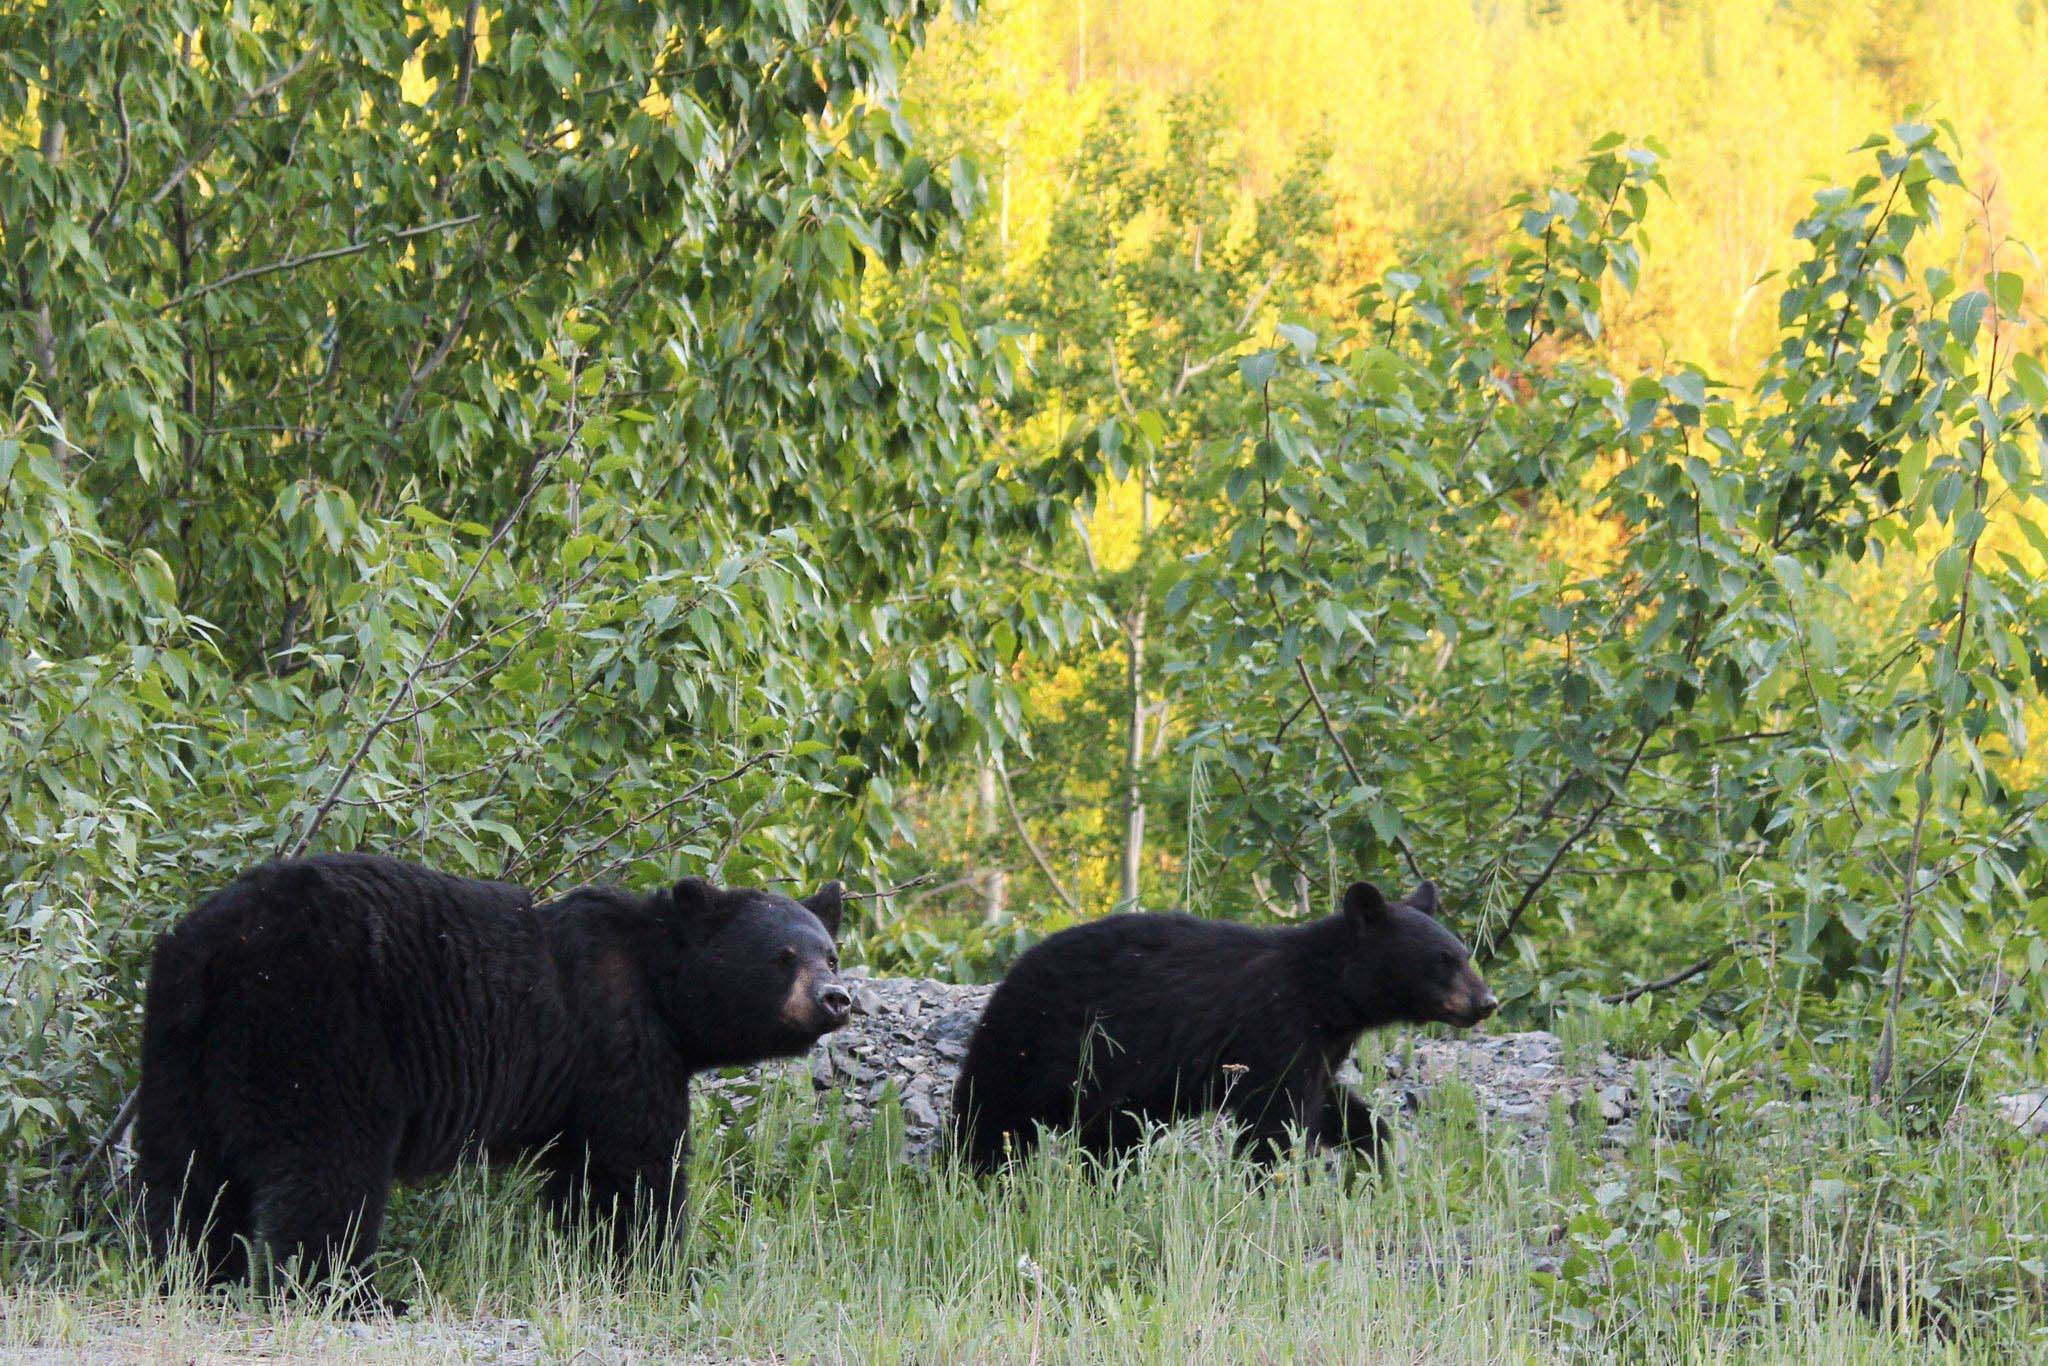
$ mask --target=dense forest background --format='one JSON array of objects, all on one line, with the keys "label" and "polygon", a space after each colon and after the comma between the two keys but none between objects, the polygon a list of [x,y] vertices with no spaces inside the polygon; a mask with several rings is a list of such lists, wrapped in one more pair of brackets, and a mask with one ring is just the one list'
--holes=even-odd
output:
[{"label": "dense forest background", "polygon": [[148,943],[205,890],[266,855],[371,846],[552,891],[586,880],[845,878],[867,887],[850,950],[878,970],[985,978],[1038,935],[1121,907],[1281,920],[1324,912],[1347,880],[1435,878],[1513,1013],[1598,994],[1633,999],[1644,1035],[1912,1100],[2038,1069],[2048,922],[2043,613],[2041,263],[2022,243],[2048,239],[2048,15],[2037,5],[1556,2],[1428,6],[1011,0],[971,17],[916,0],[687,5],[179,3],[124,15],[82,3],[0,7],[0,394],[0,1132],[12,1224],[60,1227],[64,1184],[127,1090]]}]

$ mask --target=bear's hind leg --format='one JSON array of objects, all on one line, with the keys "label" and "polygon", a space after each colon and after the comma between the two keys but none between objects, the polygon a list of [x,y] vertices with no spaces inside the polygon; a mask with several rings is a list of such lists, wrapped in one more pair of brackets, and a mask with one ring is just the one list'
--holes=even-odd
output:
[{"label": "bear's hind leg", "polygon": [[290,1273],[286,1284],[309,1290],[332,1278],[345,1289],[351,1307],[358,1312],[403,1314],[408,1306],[380,1295],[369,1280],[393,1179],[395,1133],[357,1153],[326,1150],[277,1153],[266,1159],[264,1174],[256,1181],[251,1220],[260,1264],[278,1289],[278,1273]]},{"label": "bear's hind leg", "polygon": [[245,1185],[231,1179],[230,1168],[213,1139],[203,1111],[198,1074],[174,1051],[146,1060],[137,1119],[138,1172],[143,1190],[143,1220],[151,1251],[161,1262],[181,1253],[196,1257],[202,1282],[210,1287],[243,1277],[247,1269],[248,1210]]},{"label": "bear's hind leg", "polygon": [[183,1253],[195,1256],[202,1283],[211,1288],[241,1279],[247,1274],[248,1210],[241,1186],[228,1178],[215,1157],[195,1150],[175,1172],[169,1160],[151,1164],[143,1179],[143,1217],[151,1252],[161,1261]]}]

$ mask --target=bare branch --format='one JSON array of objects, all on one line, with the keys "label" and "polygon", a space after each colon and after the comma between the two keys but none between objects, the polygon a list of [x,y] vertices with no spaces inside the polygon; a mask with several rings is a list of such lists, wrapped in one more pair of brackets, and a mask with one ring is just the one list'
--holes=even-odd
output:
[{"label": "bare branch", "polygon": [[[1297,655],[1295,665],[1297,673],[1304,685],[1326,733],[1337,750],[1354,784],[1362,788],[1365,784],[1362,774],[1337,730],[1315,683],[1302,658]],[[1392,842],[1414,877],[1419,881],[1424,877],[1418,863],[1404,837],[1397,835]]]},{"label": "bare branch", "polygon": [[1523,891],[1498,932],[1489,938],[1484,954],[1484,961],[1492,961],[1516,930],[1522,918],[1537,895],[1554,874],[1566,855],[1603,817],[1618,797],[1620,786],[1626,783],[1655,731],[1654,727],[1644,731],[1621,771],[1601,800],[1571,832],[1560,842],[1543,869],[1525,885]]},{"label": "bare branch", "polygon": [[[1919,802],[1913,822],[1902,888],[1902,920],[1896,944],[1884,1022],[1871,1076],[1870,1097],[1874,1102],[1884,1094],[1892,1078],[1903,992],[1903,980],[1911,954],[1912,934],[1920,907],[1926,817],[1934,803],[1930,797]],[[1951,644],[1951,669],[1960,676],[1971,615],[1971,598],[1982,531],[1971,535],[1958,592],[1958,602]],[[1973,483],[1972,510],[1982,514],[1986,499],[1988,457],[1996,443],[1980,415],[1976,425],[1978,459]],[[1928,749],[1917,782],[1931,792],[1931,776],[1948,740],[1949,718],[1946,709],[1936,712]],[[2000,318],[1995,297],[1991,301],[1990,352],[1983,384],[1987,412],[1999,371]],[[1988,194],[1982,198],[1988,216]]]},{"label": "bare branch", "polygon": [[454,96],[454,106],[459,108],[466,104],[469,96],[475,60],[477,36],[477,25],[480,0],[469,0],[463,21],[458,75]]},{"label": "bare branch", "polygon": [[1725,958],[1739,950],[1750,946],[1754,941],[1745,940],[1728,945],[1709,953],[1685,968],[1665,977],[1644,983],[1624,991],[1604,995],[1599,999],[1606,1004],[1626,1004],[1642,997],[1680,985],[1705,973]]},{"label": "bare branch", "polygon": [[413,403],[424,384],[445,362],[460,338],[470,315],[473,299],[465,297],[462,301],[442,340],[433,351],[413,372],[406,387],[393,407],[387,426],[387,435],[395,435],[408,418]]},{"label": "bare branch", "polygon": [[993,762],[1007,806],[1018,834],[1040,871],[1061,901],[1074,913],[1079,914],[1082,909],[1078,901],[1061,883],[1044,851],[1028,830],[1017,804],[1005,766],[998,756]]},{"label": "bare branch", "polygon": [[[606,844],[614,843],[620,838],[657,821],[677,807],[693,801],[711,788],[732,782],[768,762],[788,756],[784,749],[770,749],[753,756],[724,773],[703,778],[684,791],[673,796],[613,834]],[[626,863],[651,857],[680,840],[672,840],[643,853],[620,856],[601,866],[591,879],[595,882]],[[572,868],[588,856],[587,852],[567,865]],[[702,828],[701,824],[692,828],[692,833]]]},{"label": "bare branch", "polygon": [[110,216],[115,205],[131,177],[133,167],[131,151],[132,126],[125,104],[125,73],[116,79],[113,94],[113,103],[120,129],[120,170],[104,204],[88,226],[86,235],[89,240],[95,238]]},{"label": "bare branch", "polygon": [[394,244],[441,231],[462,227],[479,221],[486,216],[480,213],[471,213],[385,234],[372,239],[247,268],[192,289],[163,304],[158,311],[165,314],[209,294],[253,278],[296,269],[304,266],[355,255],[383,246]]},{"label": "bare branch", "polygon": [[[935,874],[926,871],[894,886],[857,893],[845,893],[843,899],[851,901],[872,900],[883,899],[922,885],[930,881]],[[971,878],[947,885],[947,887],[956,886],[972,880]],[[935,891],[947,889],[943,887],[934,889]]]},{"label": "bare branch", "polygon": [[74,1193],[102,1158],[113,1146],[134,1120],[139,1104],[139,1085],[130,1090],[109,1125],[76,1171],[72,1187]]}]

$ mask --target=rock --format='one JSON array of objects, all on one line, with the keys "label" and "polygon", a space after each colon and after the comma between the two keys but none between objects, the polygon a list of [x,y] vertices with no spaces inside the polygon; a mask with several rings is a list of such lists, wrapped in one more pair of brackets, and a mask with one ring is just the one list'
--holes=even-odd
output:
[{"label": "rock", "polygon": [[1610,1084],[1600,1088],[1597,1094],[1602,1117],[1611,1122],[1627,1117],[1632,1108],[1631,1097],[1628,1088],[1617,1084]]},{"label": "rock", "polygon": [[937,1111],[926,1094],[918,1093],[910,1096],[904,1104],[904,1113],[907,1124],[914,1124],[929,1130],[936,1130],[940,1123],[940,1118]]},{"label": "rock", "polygon": [[2010,1094],[1996,1098],[1994,1103],[2003,1118],[2023,1133],[2032,1136],[2048,1135],[2048,1090]]}]

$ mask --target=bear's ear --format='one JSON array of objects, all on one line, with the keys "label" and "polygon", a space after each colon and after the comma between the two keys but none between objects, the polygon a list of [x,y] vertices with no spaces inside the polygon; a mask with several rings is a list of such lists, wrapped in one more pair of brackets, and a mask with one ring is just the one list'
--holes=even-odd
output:
[{"label": "bear's ear", "polygon": [[696,877],[686,877],[674,884],[670,894],[674,912],[685,921],[701,919],[712,911],[719,895],[719,889],[709,881]]},{"label": "bear's ear", "polygon": [[833,880],[827,882],[803,903],[835,939],[840,925],[844,900],[844,888],[841,882]]},{"label": "bear's ear", "polygon": [[1433,916],[1437,914],[1440,903],[1438,890],[1433,880],[1426,879],[1406,898],[1406,903],[1413,908]]},{"label": "bear's ear", "polygon": [[1389,907],[1384,895],[1376,885],[1363,881],[1352,884],[1344,893],[1343,912],[1348,921],[1356,928],[1363,929],[1370,928],[1385,918]]}]

